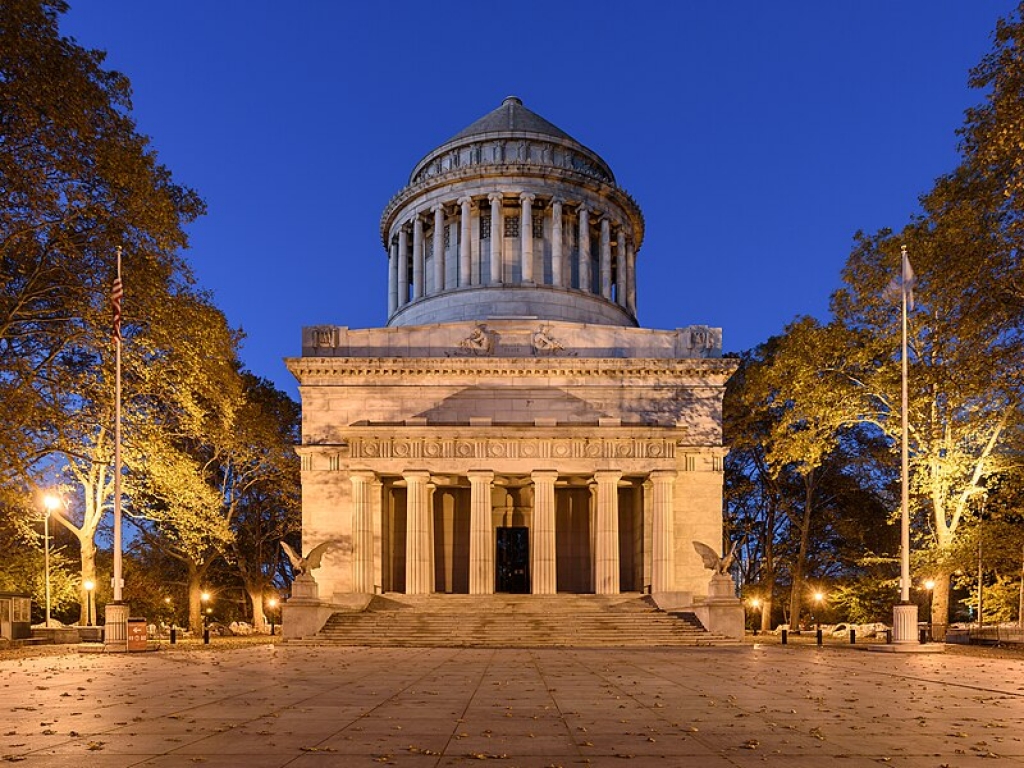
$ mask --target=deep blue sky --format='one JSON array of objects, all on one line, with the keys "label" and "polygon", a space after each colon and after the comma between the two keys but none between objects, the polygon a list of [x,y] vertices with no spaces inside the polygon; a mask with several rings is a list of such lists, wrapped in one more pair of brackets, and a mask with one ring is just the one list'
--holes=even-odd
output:
[{"label": "deep blue sky", "polygon": [[74,0],[61,29],[87,47],[105,49],[108,66],[128,74],[134,86],[135,118],[177,180],[200,191],[210,213],[191,228],[191,259],[202,286],[211,290],[232,324],[247,332],[242,358],[251,370],[297,392],[281,358],[299,355],[302,325],[383,326],[386,313],[386,258],[378,234],[379,214],[422,156],[511,95],[602,155],[645,212],[648,234],[638,257],[638,308],[642,325],[665,329],[700,323],[722,326],[727,351],[754,347],[801,313],[823,317],[857,229],[901,228],[935,177],[953,167],[963,110],[982,97],[966,87],[967,72],[989,48],[995,20],[1013,10],[1010,0],[877,0],[593,2],[427,3],[344,0]]}]

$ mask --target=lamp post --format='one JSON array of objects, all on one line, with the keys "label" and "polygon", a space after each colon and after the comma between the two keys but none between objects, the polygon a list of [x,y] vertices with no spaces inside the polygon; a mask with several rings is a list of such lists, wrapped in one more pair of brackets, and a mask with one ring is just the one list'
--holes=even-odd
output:
[{"label": "lamp post", "polygon": [[272,597],[268,600],[267,605],[270,610],[271,614],[270,619],[270,633],[272,637],[275,633],[275,626],[273,612],[276,611],[278,605],[278,601],[277,597]]},{"label": "lamp post", "polygon": [[819,647],[822,645],[822,632],[820,624],[820,613],[825,594],[819,590],[814,593],[815,609],[816,631],[816,641]]},{"label": "lamp post", "polygon": [[933,638],[932,609],[933,601],[933,591],[936,584],[933,579],[929,579],[924,582],[924,586],[929,595],[928,612],[928,639],[930,642]]},{"label": "lamp post", "polygon": [[87,611],[86,612],[86,625],[90,627],[94,626],[94,614],[93,591],[95,588],[95,583],[91,580],[87,580],[83,583],[83,587],[86,592]]},{"label": "lamp post", "polygon": [[43,498],[44,514],[44,557],[45,579],[45,626],[49,629],[51,622],[51,592],[50,569],[50,544],[49,523],[50,515],[61,506],[63,501],[60,497],[54,494],[48,494]]}]

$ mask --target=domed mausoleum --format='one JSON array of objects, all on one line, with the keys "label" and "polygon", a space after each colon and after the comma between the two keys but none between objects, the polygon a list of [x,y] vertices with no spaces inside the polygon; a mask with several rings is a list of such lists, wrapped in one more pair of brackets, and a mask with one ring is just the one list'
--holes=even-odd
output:
[{"label": "domed mausoleum", "polygon": [[706,624],[715,624],[713,606],[734,599],[709,588],[712,575],[694,549],[694,540],[720,550],[722,538],[722,396],[735,362],[721,357],[721,330],[698,324],[667,331],[640,328],[637,319],[636,268],[645,230],[641,210],[598,154],[512,98],[421,158],[382,214],[380,230],[388,270],[387,325],[369,330],[326,325],[303,329],[302,356],[287,361],[300,386],[303,415],[302,444],[303,550],[331,541],[315,577],[322,620],[336,607],[359,605],[373,595],[530,593],[535,595],[649,593],[664,607],[692,609]]}]

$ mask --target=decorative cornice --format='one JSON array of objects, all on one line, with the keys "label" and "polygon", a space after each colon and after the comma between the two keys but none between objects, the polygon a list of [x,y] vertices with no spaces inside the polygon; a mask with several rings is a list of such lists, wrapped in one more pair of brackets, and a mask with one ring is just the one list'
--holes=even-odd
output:
[{"label": "decorative cornice", "polygon": [[286,359],[287,367],[303,385],[313,379],[362,377],[391,378],[450,379],[454,376],[465,378],[551,376],[570,378],[602,378],[610,380],[633,379],[705,379],[698,386],[720,387],[738,366],[738,361],[731,358],[645,359],[519,357],[497,358],[462,357],[396,358],[304,357]]}]

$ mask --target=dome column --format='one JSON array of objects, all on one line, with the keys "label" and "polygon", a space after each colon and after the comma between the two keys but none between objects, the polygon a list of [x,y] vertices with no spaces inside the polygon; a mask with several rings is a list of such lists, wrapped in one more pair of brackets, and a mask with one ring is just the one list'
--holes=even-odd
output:
[{"label": "dome column", "polygon": [[413,300],[424,297],[424,260],[423,223],[421,218],[417,212],[413,220]]},{"label": "dome column", "polygon": [[521,248],[521,283],[534,283],[534,254],[532,208],[535,195],[525,192],[520,194],[521,208],[520,238]]},{"label": "dome column", "polygon": [[408,303],[409,291],[409,261],[408,238],[408,226],[404,224],[399,227],[398,242],[398,292],[396,308],[399,308]]},{"label": "dome column", "polygon": [[601,218],[600,233],[600,283],[602,296],[606,299],[611,299],[612,290],[611,275],[611,248],[610,221],[607,215]]},{"label": "dome column", "polygon": [[433,231],[434,293],[439,293],[445,290],[445,258],[443,233],[444,225],[444,205],[439,203],[433,207],[434,218]]},{"label": "dome column", "polygon": [[552,258],[552,284],[558,287],[564,287],[566,282],[563,270],[563,234],[562,223],[563,213],[562,209],[563,201],[559,198],[553,198],[551,205]]},{"label": "dome column", "polygon": [[631,243],[627,242],[627,259],[626,257],[628,275],[627,284],[627,310],[635,317],[637,309],[636,300],[636,274],[635,270],[636,254]]},{"label": "dome column", "polygon": [[626,246],[627,236],[625,227],[620,226],[618,231],[617,240],[616,269],[616,303],[624,308],[628,307],[628,291],[627,287],[628,281],[628,270],[626,252]]},{"label": "dome column", "polygon": [[503,199],[502,193],[494,192],[488,195],[491,208],[490,257],[490,284],[500,284],[502,280],[501,244],[503,237],[503,213],[502,209]]},{"label": "dome column", "polygon": [[388,265],[389,269],[388,274],[388,316],[390,317],[396,310],[398,306],[398,285],[399,263],[399,254],[397,238],[393,238],[390,244]]},{"label": "dome column", "polygon": [[579,289],[586,292],[592,292],[592,287],[590,253],[590,234],[589,213],[586,207],[581,204],[578,211],[579,221],[578,253],[579,263]]},{"label": "dome column", "polygon": [[460,231],[459,254],[459,286],[468,286],[471,282],[472,267],[471,256],[471,215],[472,197],[466,196],[458,199],[460,207]]}]

